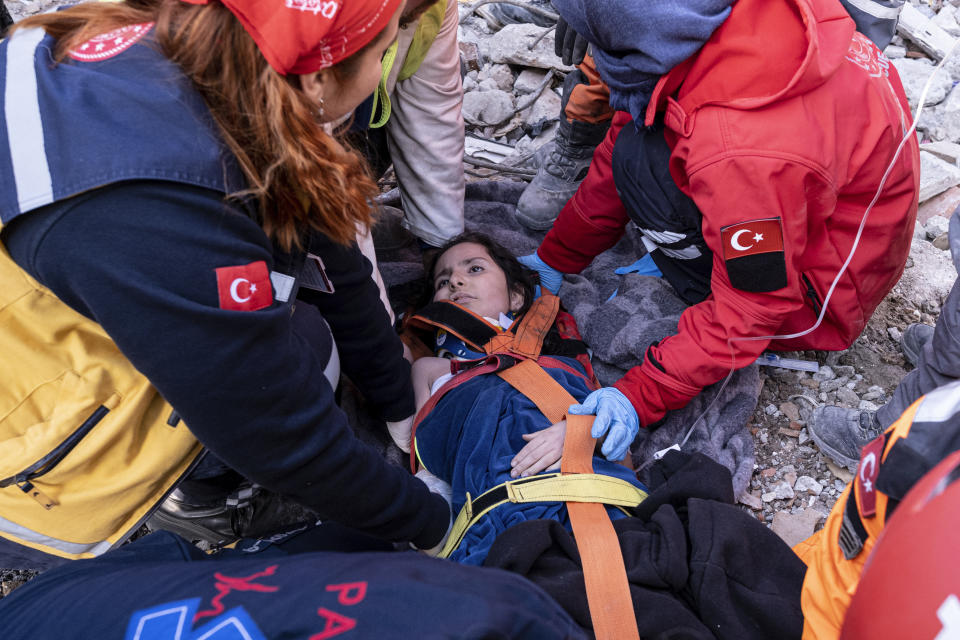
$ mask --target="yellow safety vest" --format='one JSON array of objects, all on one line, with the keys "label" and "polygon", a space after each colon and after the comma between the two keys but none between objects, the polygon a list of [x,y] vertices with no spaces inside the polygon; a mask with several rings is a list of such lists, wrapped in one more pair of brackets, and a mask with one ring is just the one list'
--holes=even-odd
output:
[{"label": "yellow safety vest", "polygon": [[68,559],[95,557],[110,549],[134,532],[195,461],[203,448],[147,379],[138,372],[99,325],[66,305],[15,263],[4,248],[0,247],[0,352],[4,361],[0,371],[0,537],[45,553]]}]

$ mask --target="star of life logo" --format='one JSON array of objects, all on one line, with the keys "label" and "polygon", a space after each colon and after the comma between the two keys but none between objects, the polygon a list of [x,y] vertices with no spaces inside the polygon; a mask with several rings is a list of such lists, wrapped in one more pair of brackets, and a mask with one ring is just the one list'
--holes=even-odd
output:
[{"label": "star of life logo", "polygon": [[316,15],[321,15],[325,18],[329,19],[333,19],[341,4],[335,0],[285,0],[285,7],[305,12],[310,12]]},{"label": "star of life logo", "polygon": [[104,60],[115,56],[129,48],[147,34],[153,26],[153,22],[127,26],[96,36],[78,47],[68,52],[69,57],[82,62],[94,62]]}]

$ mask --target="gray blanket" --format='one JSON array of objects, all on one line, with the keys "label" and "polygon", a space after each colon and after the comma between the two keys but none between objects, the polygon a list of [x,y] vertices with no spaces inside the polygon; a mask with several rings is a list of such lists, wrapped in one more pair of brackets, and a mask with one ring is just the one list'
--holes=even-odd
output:
[{"label": "gray blanket", "polygon": [[[573,315],[586,342],[592,351],[592,360],[602,385],[610,385],[632,367],[641,364],[647,345],[674,333],[685,305],[663,279],[635,274],[615,275],[614,268],[634,263],[643,253],[642,246],[630,232],[615,247],[599,256],[581,275],[567,275],[560,294],[563,305]],[[690,434],[682,450],[702,452],[731,470],[735,495],[740,495],[748,485],[755,460],[753,440],[747,426],[760,394],[760,381],[756,364],[735,372],[728,380],[707,388],[684,409],[672,412],[654,429],[642,429],[632,448],[634,463],[644,481],[645,463],[659,450],[681,442]],[[524,229],[514,219],[515,204],[526,183],[490,180],[468,183],[465,208],[467,230],[485,232],[518,256],[534,252],[545,234]],[[423,274],[420,252],[414,239],[400,227],[400,211],[386,207],[374,232],[380,269],[396,311],[403,312]]]}]

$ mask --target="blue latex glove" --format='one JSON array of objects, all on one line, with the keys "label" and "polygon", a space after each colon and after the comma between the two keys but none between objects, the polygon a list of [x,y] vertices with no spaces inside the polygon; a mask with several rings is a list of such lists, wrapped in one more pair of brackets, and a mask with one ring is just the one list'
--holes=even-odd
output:
[{"label": "blue latex glove", "polygon": [[548,265],[540,259],[537,253],[519,257],[518,261],[526,267],[538,273],[540,280],[540,284],[553,294],[557,294],[562,283],[563,273]]},{"label": "blue latex glove", "polygon": [[655,263],[650,253],[647,253],[633,264],[615,269],[614,274],[621,275],[632,273],[657,277],[663,277],[662,273]]},{"label": "blue latex glove", "polygon": [[589,394],[582,404],[570,405],[568,412],[574,415],[596,415],[591,432],[592,437],[597,438],[606,437],[601,449],[602,454],[610,461],[619,462],[624,458],[629,447],[639,431],[639,419],[636,411],[625,395],[615,387],[604,387]]}]

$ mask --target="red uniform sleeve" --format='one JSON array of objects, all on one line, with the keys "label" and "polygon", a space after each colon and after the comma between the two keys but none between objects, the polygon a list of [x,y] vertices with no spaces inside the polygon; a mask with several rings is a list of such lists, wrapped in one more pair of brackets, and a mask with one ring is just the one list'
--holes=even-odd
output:
[{"label": "red uniform sleeve", "polygon": [[564,273],[578,273],[590,264],[595,257],[616,244],[622,236],[629,218],[616,190],[612,169],[612,155],[615,142],[620,130],[633,120],[626,112],[617,112],[605,139],[596,149],[587,175],[577,191],[561,212],[537,252],[541,259],[552,267]]},{"label": "red uniform sleeve", "polygon": [[[666,411],[682,407],[704,387],[722,379],[733,368],[741,368],[755,361],[791,314],[808,313],[812,325],[816,315],[807,300],[801,276],[804,265],[798,263],[808,243],[807,224],[811,216],[822,217],[836,205],[836,192],[818,169],[789,158],[734,156],[712,163],[689,176],[689,191],[703,214],[703,235],[714,256],[710,298],[687,309],[681,316],[677,333],[648,348],[644,364],[630,370],[616,385],[636,406],[642,425],[660,420]],[[747,291],[744,287],[769,288],[771,272],[780,268],[777,251],[765,256],[767,262],[752,275],[739,264],[731,262],[758,242],[753,231],[734,236],[738,230],[749,229],[753,221],[763,221],[769,241],[770,219],[778,219],[782,234],[782,267],[786,285],[774,290]]]}]

